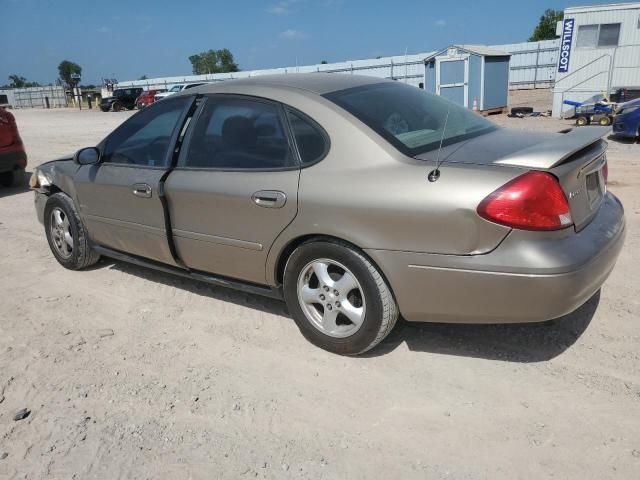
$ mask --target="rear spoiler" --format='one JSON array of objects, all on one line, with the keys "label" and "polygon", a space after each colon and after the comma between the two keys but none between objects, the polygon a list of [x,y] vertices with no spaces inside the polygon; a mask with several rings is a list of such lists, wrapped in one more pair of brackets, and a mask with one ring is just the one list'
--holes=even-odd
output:
[{"label": "rear spoiler", "polygon": [[495,161],[496,164],[541,169],[550,169],[562,163],[570,157],[581,150],[592,145],[597,142],[611,131],[610,127],[593,126],[570,129],[560,131],[553,139],[512,153]]}]

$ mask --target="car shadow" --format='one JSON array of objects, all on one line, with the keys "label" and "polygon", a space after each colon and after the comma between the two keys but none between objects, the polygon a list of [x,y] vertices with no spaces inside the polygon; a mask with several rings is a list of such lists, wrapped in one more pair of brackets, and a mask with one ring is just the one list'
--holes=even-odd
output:
[{"label": "car shadow", "polygon": [[573,345],[588,327],[597,309],[600,299],[599,290],[583,305],[575,311],[555,320],[539,323],[484,325],[428,323],[420,323],[401,321],[386,339],[376,348],[369,352],[367,356],[383,355],[393,350],[403,343],[412,351],[471,357],[520,363],[528,363],[546,361],[556,357]]},{"label": "car shadow", "polygon": [[28,183],[32,173],[28,171],[24,173],[24,178],[22,182],[19,186],[11,187],[6,187],[0,186],[0,198],[14,195],[26,192],[30,190]]},{"label": "car shadow", "polygon": [[92,267],[97,269],[106,267],[121,272],[136,276],[145,280],[181,289],[193,294],[232,303],[236,305],[248,307],[267,313],[282,316],[290,317],[284,301],[255,294],[246,293],[234,289],[209,284],[205,282],[192,279],[113,259],[102,257],[99,263]]},{"label": "car shadow", "polygon": [[[574,344],[590,324],[600,301],[599,291],[582,306],[571,314],[552,321],[541,323],[489,325],[448,324],[407,322],[401,319],[388,337],[379,345],[361,357],[368,358],[386,355],[405,343],[410,351],[470,357],[521,363],[541,362],[557,357]],[[251,308],[274,315],[290,317],[284,301],[242,292],[228,288],[216,286],[116,260],[103,258],[94,268],[106,267],[164,285],[182,289],[194,294]]]}]

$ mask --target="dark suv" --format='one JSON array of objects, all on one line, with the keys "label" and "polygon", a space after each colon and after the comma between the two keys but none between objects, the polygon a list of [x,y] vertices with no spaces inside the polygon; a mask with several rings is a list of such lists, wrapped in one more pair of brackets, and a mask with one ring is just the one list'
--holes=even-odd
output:
[{"label": "dark suv", "polygon": [[113,91],[113,96],[104,98],[101,100],[100,107],[103,112],[106,112],[111,110],[115,111],[130,110],[134,108],[136,100],[139,95],[143,93],[143,88],[139,87],[129,88],[117,89]]}]

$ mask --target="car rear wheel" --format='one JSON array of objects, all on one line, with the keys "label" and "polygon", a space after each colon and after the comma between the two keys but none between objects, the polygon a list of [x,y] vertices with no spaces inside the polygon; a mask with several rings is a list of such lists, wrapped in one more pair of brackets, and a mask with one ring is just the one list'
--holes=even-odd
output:
[{"label": "car rear wheel", "polygon": [[117,101],[113,103],[112,108],[114,112],[119,112],[125,110],[125,108],[124,104],[119,101]]},{"label": "car rear wheel", "polygon": [[100,258],[98,254],[91,249],[88,236],[71,198],[63,193],[57,193],[50,196],[45,206],[44,219],[45,231],[49,245],[54,256],[59,263],[66,268],[73,270],[83,269],[96,263]]},{"label": "car rear wheel", "polygon": [[312,343],[326,350],[342,355],[355,355],[363,353],[374,347],[388,335],[398,319],[398,310],[390,288],[377,268],[359,251],[346,244],[326,241],[304,243],[292,253],[287,262],[284,275],[284,295],[290,312],[304,336]]},{"label": "car rear wheel", "polygon": [[16,169],[16,170],[0,173],[0,184],[4,187],[11,187],[16,188],[24,185],[25,181],[25,169]]}]

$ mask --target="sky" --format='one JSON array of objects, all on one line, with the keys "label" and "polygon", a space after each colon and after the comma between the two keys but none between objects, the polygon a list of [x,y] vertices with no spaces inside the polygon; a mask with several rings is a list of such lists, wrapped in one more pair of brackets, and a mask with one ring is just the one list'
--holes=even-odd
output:
[{"label": "sky", "polygon": [[190,55],[209,49],[229,48],[242,70],[246,70],[349,60],[433,51],[453,43],[500,44],[526,41],[546,8],[563,9],[568,6],[598,4],[604,1],[523,0],[465,0],[434,2],[426,0],[391,1],[363,0],[280,0],[264,1],[228,0],[224,1],[180,0],[0,0],[0,84],[9,83],[7,76],[17,74],[44,84],[56,81],[58,63],[66,59],[82,65],[82,84],[101,84],[101,78],[115,78],[121,81],[138,79],[143,75],[153,77],[191,74]]}]

